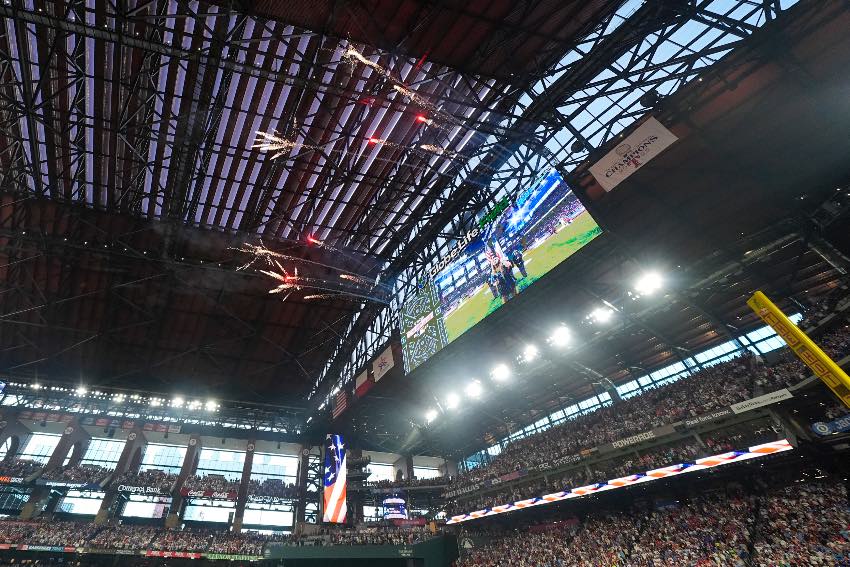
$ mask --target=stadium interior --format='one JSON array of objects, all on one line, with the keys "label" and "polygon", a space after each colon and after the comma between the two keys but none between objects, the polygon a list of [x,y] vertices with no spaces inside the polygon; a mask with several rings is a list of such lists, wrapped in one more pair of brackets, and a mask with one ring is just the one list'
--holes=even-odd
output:
[{"label": "stadium interior", "polygon": [[850,4],[844,0],[122,0],[2,0],[0,35],[0,565],[497,567],[850,566]]}]

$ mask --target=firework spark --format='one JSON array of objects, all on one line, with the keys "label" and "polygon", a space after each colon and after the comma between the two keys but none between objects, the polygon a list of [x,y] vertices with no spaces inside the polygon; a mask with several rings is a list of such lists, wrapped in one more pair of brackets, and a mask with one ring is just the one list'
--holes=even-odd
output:
[{"label": "firework spark", "polygon": [[360,276],[352,274],[341,274],[340,277],[342,279],[354,282],[358,284],[370,287],[376,285],[376,282],[370,279]]},{"label": "firework spark", "polygon": [[260,131],[256,132],[257,137],[252,148],[265,152],[276,152],[270,157],[273,159],[280,157],[297,148],[306,148],[313,149],[313,146],[303,144],[285,138],[275,131],[271,133]]}]

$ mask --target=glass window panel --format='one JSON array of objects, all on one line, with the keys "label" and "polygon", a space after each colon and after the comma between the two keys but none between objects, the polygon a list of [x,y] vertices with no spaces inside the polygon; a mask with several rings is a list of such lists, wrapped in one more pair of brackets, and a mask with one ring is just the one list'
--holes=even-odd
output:
[{"label": "glass window panel", "polygon": [[118,461],[125,445],[125,441],[105,438],[92,438],[80,464],[94,464],[109,469],[113,469]]},{"label": "glass window panel", "polygon": [[298,456],[264,453],[256,453],[252,465],[251,478],[256,479],[260,481],[271,478],[277,478],[289,483],[294,483],[297,476],[298,464]]},{"label": "glass window panel", "polygon": [[144,452],[141,463],[140,470],[158,469],[171,473],[179,473],[182,466],[187,448],[186,446],[149,443]]},{"label": "glass window panel", "polygon": [[414,467],[413,470],[414,476],[419,479],[427,479],[436,478],[442,476],[438,468],[426,467]]},{"label": "glass window panel", "polygon": [[57,434],[37,433],[33,433],[30,437],[21,453],[20,458],[27,459],[42,463],[46,463],[52,453],[58,444],[61,436]]},{"label": "glass window panel", "polygon": [[393,465],[389,464],[384,464],[372,463],[366,466],[366,470],[371,473],[368,478],[369,482],[388,481],[395,481],[395,474]]},{"label": "glass window panel", "polygon": [[197,475],[214,474],[220,475],[229,480],[240,480],[241,478],[244,465],[245,455],[245,451],[236,451],[204,448],[200,452],[199,462],[196,473]]}]

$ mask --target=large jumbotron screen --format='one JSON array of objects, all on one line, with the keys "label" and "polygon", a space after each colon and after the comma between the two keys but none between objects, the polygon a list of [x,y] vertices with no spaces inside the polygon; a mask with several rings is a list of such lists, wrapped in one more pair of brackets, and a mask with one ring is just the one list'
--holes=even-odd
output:
[{"label": "large jumbotron screen", "polygon": [[455,257],[424,283],[418,292],[403,305],[400,322],[405,368],[409,372],[510,300],[600,234],[601,229],[557,172],[551,171],[539,178],[496,215],[488,215],[462,242],[469,242],[455,253]]}]

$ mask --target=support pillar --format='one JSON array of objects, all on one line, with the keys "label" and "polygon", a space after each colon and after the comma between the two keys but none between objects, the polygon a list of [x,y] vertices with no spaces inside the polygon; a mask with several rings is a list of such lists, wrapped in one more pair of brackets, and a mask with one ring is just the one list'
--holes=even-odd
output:
[{"label": "support pillar", "polygon": [[17,414],[10,411],[0,413],[0,448],[9,440],[11,441],[10,446],[5,455],[2,461],[10,461],[15,458],[23,445],[23,440],[28,439],[32,432],[29,428],[17,419]]},{"label": "support pillar", "polygon": [[110,487],[107,491],[94,521],[95,524],[103,524],[116,514],[119,496],[118,487],[116,481],[121,475],[129,470],[138,470],[142,454],[147,444],[147,440],[142,429],[137,426],[128,435],[115,469]]},{"label": "support pillar", "polygon": [[254,455],[256,444],[256,440],[251,438],[246,445],[246,450],[241,479],[237,497],[233,522],[230,530],[235,533],[240,533],[242,528],[245,508],[247,501]]},{"label": "support pillar", "polygon": [[202,445],[201,436],[193,433],[190,437],[182,466],[175,485],[175,491],[173,495],[171,508],[165,522],[166,528],[176,528],[180,523],[184,501],[181,491],[183,485],[186,479],[193,474],[196,469]]},{"label": "support pillar", "polygon": [[[81,461],[91,437],[79,423],[76,418],[68,423],[56,447],[44,467],[44,471],[51,471],[63,466],[67,456],[71,455],[69,465],[76,465]],[[24,520],[39,516],[43,512],[52,514],[61,498],[59,494],[54,495],[52,489],[47,486],[35,487],[19,516]]]}]

